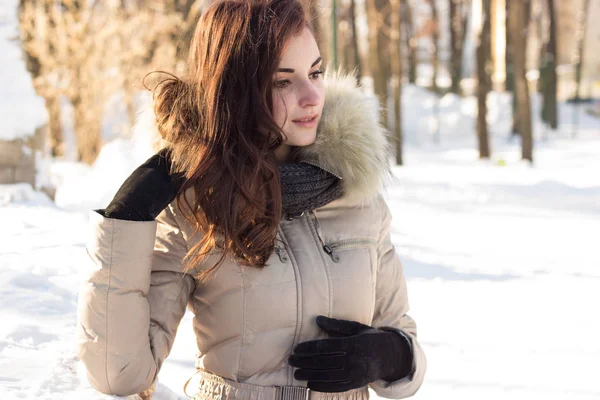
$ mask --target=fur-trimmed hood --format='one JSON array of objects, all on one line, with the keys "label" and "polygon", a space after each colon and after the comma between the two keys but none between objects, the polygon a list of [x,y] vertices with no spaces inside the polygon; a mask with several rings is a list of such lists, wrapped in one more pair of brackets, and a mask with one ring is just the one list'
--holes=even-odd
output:
[{"label": "fur-trimmed hood", "polygon": [[[299,148],[294,161],[310,163],[334,174],[343,180],[344,194],[343,199],[351,204],[369,202],[378,194],[391,175],[388,157],[388,134],[379,122],[379,108],[377,98],[366,93],[356,84],[356,80],[351,74],[333,73],[324,77],[325,89],[325,102],[317,131],[316,141],[311,145]],[[139,116],[134,131],[150,129],[151,133],[153,150],[157,151],[168,144],[160,136],[156,127],[151,103]]]}]

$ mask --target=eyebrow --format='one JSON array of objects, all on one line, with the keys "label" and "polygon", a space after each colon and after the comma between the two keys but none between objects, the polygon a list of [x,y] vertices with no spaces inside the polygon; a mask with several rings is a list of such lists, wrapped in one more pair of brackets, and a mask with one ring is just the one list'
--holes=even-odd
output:
[{"label": "eyebrow", "polygon": [[[278,72],[290,73],[294,73],[295,71],[294,69],[288,68],[280,68],[279,67]],[[318,57],[317,60],[314,61],[310,68],[311,68],[318,64],[322,59],[322,57]]]}]

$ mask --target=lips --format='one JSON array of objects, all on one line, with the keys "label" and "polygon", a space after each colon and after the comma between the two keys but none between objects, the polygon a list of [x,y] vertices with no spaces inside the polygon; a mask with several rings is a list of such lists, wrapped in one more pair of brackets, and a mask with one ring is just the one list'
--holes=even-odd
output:
[{"label": "lips", "polygon": [[292,120],[294,122],[309,122],[316,118],[319,115],[316,113],[311,115],[310,115],[296,119]]}]

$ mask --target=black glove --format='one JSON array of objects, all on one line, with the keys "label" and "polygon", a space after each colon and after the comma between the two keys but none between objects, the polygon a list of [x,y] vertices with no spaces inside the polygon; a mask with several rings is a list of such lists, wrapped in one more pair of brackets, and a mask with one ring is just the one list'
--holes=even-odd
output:
[{"label": "black glove", "polygon": [[105,210],[95,210],[108,218],[136,221],[153,221],[157,215],[171,203],[186,179],[183,173],[170,175],[171,157],[170,149],[162,149],[137,168],[132,173],[123,183],[110,203]]},{"label": "black glove", "polygon": [[320,328],[326,331],[333,338],[309,341],[298,344],[287,362],[292,366],[298,368],[294,374],[295,379],[308,381],[307,388],[321,392],[342,392],[361,387],[379,379],[383,379],[390,382],[403,378],[409,374],[412,364],[411,345],[406,337],[390,328],[377,329],[354,321],[332,319],[324,316],[318,316],[316,321]]}]

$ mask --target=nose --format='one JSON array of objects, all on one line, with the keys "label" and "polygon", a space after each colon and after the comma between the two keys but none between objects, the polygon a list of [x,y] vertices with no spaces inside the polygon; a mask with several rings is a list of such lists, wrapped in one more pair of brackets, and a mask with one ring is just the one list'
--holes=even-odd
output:
[{"label": "nose", "polygon": [[312,82],[309,81],[302,86],[300,95],[299,100],[299,105],[302,107],[312,107],[320,105],[322,100],[322,96]]}]

